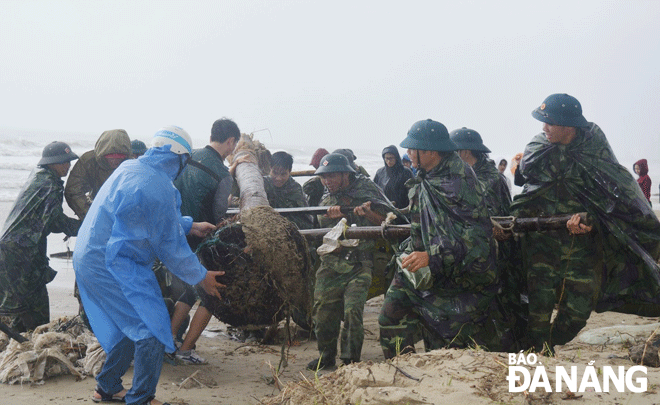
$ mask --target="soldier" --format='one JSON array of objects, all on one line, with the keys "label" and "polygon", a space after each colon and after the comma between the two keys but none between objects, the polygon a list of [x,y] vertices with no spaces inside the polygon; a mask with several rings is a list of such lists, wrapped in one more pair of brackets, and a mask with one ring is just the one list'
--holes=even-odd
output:
[{"label": "soldier", "polygon": [[509,215],[511,196],[504,175],[499,172],[495,165],[494,161],[489,158],[487,154],[491,152],[483,143],[481,136],[477,131],[463,127],[463,128],[455,130],[450,133],[450,138],[456,145],[458,149],[457,153],[462,160],[472,167],[477,177],[482,184],[486,193],[486,201],[490,216],[505,216]]},{"label": "soldier", "polygon": [[[477,131],[464,127],[450,132],[450,138],[457,145],[459,157],[473,169],[477,178],[481,182],[485,192],[486,202],[490,216],[508,216],[510,212],[511,199],[510,190],[505,177],[502,173],[506,165],[506,160],[502,159],[499,167],[487,155],[492,151],[483,144],[481,136]],[[516,337],[521,337],[524,332],[526,323],[526,306],[520,296],[525,293],[524,286],[526,282],[519,266],[515,265],[514,255],[516,246],[514,240],[500,240],[498,244],[498,274],[502,283],[502,291],[499,295],[503,314],[511,323],[506,327],[515,327]],[[502,160],[505,164],[502,169]]]},{"label": "soldier", "polygon": [[52,142],[44,148],[38,167],[30,175],[13,206],[5,222],[0,242],[0,315],[12,317],[11,327],[20,332],[34,330],[37,326],[49,323],[49,300],[46,284],[54,279],[57,272],[48,265],[47,248],[47,236],[51,233],[64,233],[68,236],[76,236],[81,221],[66,216],[62,210],[64,184],[61,178],[66,177],[70,167],[70,161],[79,158],[71,150],[67,144],[62,142]]},{"label": "soldier", "polygon": [[[583,328],[593,309],[600,312],[610,310],[657,316],[660,299],[660,268],[657,261],[660,256],[660,224],[630,173],[618,163],[602,130],[585,119],[579,101],[568,94],[552,94],[531,115],[543,123],[543,132],[533,138],[526,148],[519,167],[525,183],[522,193],[516,196],[512,205],[512,215],[523,217],[536,217],[587,211],[594,227],[581,222],[576,214],[567,223],[568,231],[529,232],[522,237],[523,258],[522,263],[527,276],[529,296],[529,346],[552,355],[555,345],[567,344]],[[556,306],[557,314],[551,323],[551,316]]]},{"label": "soldier", "polygon": [[[271,167],[269,176],[264,177],[264,186],[269,203],[274,208],[288,208],[307,207],[308,204],[303,192],[301,185],[290,176],[293,163],[293,157],[286,152],[281,151],[273,154],[271,158]],[[284,216],[296,225],[300,229],[309,229],[313,227],[313,220],[310,214],[298,213],[296,214],[285,214]]]},{"label": "soldier", "polygon": [[350,165],[357,173],[362,175],[366,177],[370,177],[369,173],[366,170],[363,166],[358,166],[355,162],[357,158],[351,149],[344,148],[340,149],[337,149],[331,153],[338,153],[344,156],[348,159]]},{"label": "soldier", "polygon": [[407,153],[419,171],[409,195],[411,199],[411,236],[400,245],[399,250],[408,255],[401,260],[401,267],[414,274],[420,270],[429,277],[426,285],[419,284],[417,288],[401,270],[397,272],[387,292],[379,318],[381,344],[385,357],[389,359],[400,353],[412,351],[421,331],[427,351],[450,346],[462,348],[472,344],[484,345],[491,350],[500,349],[504,338],[495,327],[497,312],[496,296],[499,288],[495,259],[496,246],[492,236],[492,227],[488,214],[483,187],[471,169],[455,153],[456,148],[443,124],[429,119],[415,123],[400,146],[408,149]]},{"label": "soldier", "polygon": [[[372,252],[374,241],[360,240],[358,247],[344,247],[321,257],[321,264],[316,274],[313,314],[320,358],[311,361],[307,367],[312,370],[334,367],[341,322],[343,318],[344,325],[341,334],[341,348],[340,359],[346,364],[359,361],[364,337],[363,322],[363,311],[372,277]],[[321,178],[328,192],[320,204],[329,207],[326,215],[318,215],[321,227],[334,227],[342,217],[347,217],[348,223],[363,226],[377,225],[381,224],[387,213],[394,209],[378,187],[371,180],[357,173],[342,154],[333,153],[325,156],[316,172]],[[350,214],[345,215],[340,211],[341,206],[356,206]],[[371,204],[374,199],[380,200],[380,204]]]}]

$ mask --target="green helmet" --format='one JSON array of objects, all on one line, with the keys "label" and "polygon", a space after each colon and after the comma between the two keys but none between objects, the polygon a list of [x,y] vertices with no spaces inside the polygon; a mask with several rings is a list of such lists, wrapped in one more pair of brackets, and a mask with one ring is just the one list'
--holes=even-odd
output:
[{"label": "green helmet", "polygon": [[404,148],[443,152],[448,152],[457,150],[456,144],[450,139],[446,127],[441,123],[428,119],[414,123],[409,131],[406,138],[401,142],[400,146]]},{"label": "green helmet", "polygon": [[480,135],[477,131],[463,127],[463,128],[455,130],[450,133],[450,138],[456,145],[458,150],[468,150],[472,151],[489,153],[492,151],[486,147],[483,143],[482,139]]},{"label": "green helmet", "polygon": [[145,153],[147,149],[146,144],[139,140],[135,139],[131,141],[131,150],[133,155],[141,155]]},{"label": "green helmet", "polygon": [[42,153],[42,157],[38,163],[39,166],[49,165],[50,164],[58,164],[68,162],[79,158],[77,155],[71,151],[70,147],[64,142],[53,141],[45,147]]},{"label": "green helmet", "polygon": [[582,114],[582,110],[581,105],[577,99],[567,94],[552,94],[545,99],[541,106],[532,111],[532,116],[539,121],[552,125],[572,127],[587,127],[589,124]]},{"label": "green helmet", "polygon": [[344,155],[337,153],[330,153],[322,158],[319,167],[315,172],[315,174],[329,173],[340,172],[345,172],[354,173],[356,172],[350,164],[348,160]]}]

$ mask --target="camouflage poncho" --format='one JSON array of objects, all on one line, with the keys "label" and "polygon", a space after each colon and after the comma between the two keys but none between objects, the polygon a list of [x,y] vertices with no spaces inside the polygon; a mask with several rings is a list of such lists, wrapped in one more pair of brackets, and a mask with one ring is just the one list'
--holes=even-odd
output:
[{"label": "camouflage poncho", "polygon": [[492,234],[492,227],[485,202],[483,187],[467,164],[462,161],[455,153],[450,153],[439,164],[423,177],[418,176],[409,182],[415,182],[408,194],[411,200],[411,237],[402,243],[405,252],[425,251],[429,254],[430,268],[435,278],[432,292],[441,296],[449,296],[459,293],[471,292],[494,293],[498,290],[498,280],[495,258],[496,247]]},{"label": "camouflage poncho", "polygon": [[477,177],[482,184],[485,192],[485,197],[490,216],[508,216],[511,202],[511,195],[504,176],[500,174],[495,165],[494,161],[486,157],[482,157],[472,167]]},{"label": "camouflage poncho", "polygon": [[[276,187],[273,183],[271,176],[266,176],[264,179],[264,186],[270,206],[274,208],[288,208],[307,207],[308,204],[302,190],[302,186],[291,177],[287,181],[282,187]],[[309,229],[313,227],[313,217],[308,214],[301,213],[297,214],[288,214],[284,215],[287,219],[295,224],[300,229]]]},{"label": "camouflage poncho", "polygon": [[[660,267],[657,262],[660,255],[660,224],[636,182],[628,171],[618,163],[603,132],[597,125],[591,123],[586,130],[580,129],[575,139],[569,145],[551,144],[543,134],[539,134],[527,145],[520,168],[527,181],[522,192],[513,199],[512,214],[520,217],[541,216],[575,212],[586,210],[595,223],[595,227],[602,241],[603,265],[601,289],[596,309],[600,312],[616,309],[626,305],[660,304]],[[639,307],[638,313],[645,312]],[[629,305],[627,311],[634,310]]]},{"label": "camouflage poncho", "polygon": [[48,168],[38,168],[33,171],[13,206],[5,223],[0,243],[0,314],[17,314],[24,311],[33,294],[55,278],[56,271],[49,266],[47,254],[47,236],[51,233],[64,233],[69,236],[75,236],[80,226],[80,221],[66,216],[63,211],[63,181]]}]

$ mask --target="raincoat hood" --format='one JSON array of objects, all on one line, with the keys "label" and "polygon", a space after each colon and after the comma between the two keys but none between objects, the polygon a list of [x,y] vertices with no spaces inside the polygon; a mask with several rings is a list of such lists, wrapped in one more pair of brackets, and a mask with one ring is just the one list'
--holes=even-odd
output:
[{"label": "raincoat hood", "polygon": [[[389,146],[383,149],[382,153],[383,161],[385,157],[385,154],[390,153],[394,155],[396,159],[396,162],[394,166],[395,167],[399,165],[402,165],[402,161],[398,150],[396,146],[392,145]],[[386,167],[387,165],[385,161]]]},{"label": "raincoat hood", "polygon": [[161,147],[153,147],[148,149],[145,154],[139,157],[138,160],[154,168],[155,169],[164,172],[173,181],[175,180],[181,169],[181,164],[185,164],[187,158],[182,155],[176,154],[170,151],[171,145],[165,145]]},{"label": "raincoat hood", "polygon": [[105,155],[112,154],[124,154],[127,158],[131,155],[132,151],[130,138],[125,130],[121,129],[116,129],[103,132],[97,141],[95,145],[94,151],[97,162],[104,170],[112,170],[112,169],[104,157]]},{"label": "raincoat hood", "polygon": [[639,176],[641,177],[647,175],[648,173],[648,164],[646,159],[642,159],[638,161],[633,165],[633,172],[634,170],[634,166],[637,165],[639,166],[640,170]]}]

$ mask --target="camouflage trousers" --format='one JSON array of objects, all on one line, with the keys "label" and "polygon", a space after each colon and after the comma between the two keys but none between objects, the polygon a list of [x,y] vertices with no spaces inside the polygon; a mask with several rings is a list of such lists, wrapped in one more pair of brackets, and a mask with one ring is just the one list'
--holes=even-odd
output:
[{"label": "camouflage trousers", "polygon": [[[323,359],[334,360],[337,354],[337,345],[341,330],[341,348],[340,357],[344,362],[359,361],[364,338],[363,319],[363,313],[368,291],[372,280],[371,260],[356,261],[337,257],[329,254],[322,262],[317,272],[314,293],[313,317],[319,352]],[[342,319],[344,324],[341,329]]]},{"label": "camouflage trousers", "polygon": [[[529,315],[527,337],[529,346],[540,352],[547,348],[551,350],[554,345],[562,345],[573,339],[585,325],[596,303],[600,280],[596,275],[596,265],[600,262],[594,234],[571,236],[565,231],[552,231],[548,232],[531,232],[522,238],[523,262],[527,275],[529,303]],[[551,316],[557,305],[557,315],[551,323]]]},{"label": "camouflage trousers", "polygon": [[501,316],[498,311],[498,305],[494,294],[468,293],[460,293],[450,296],[442,296],[429,291],[419,291],[414,289],[407,279],[397,272],[386,294],[379,318],[380,334],[380,342],[385,358],[389,359],[397,355],[415,351],[414,346],[422,337],[426,351],[449,347],[462,348],[479,345],[491,350],[500,350],[504,341],[509,341],[510,337],[503,337],[497,325],[497,318]]},{"label": "camouflage trousers", "polygon": [[50,321],[50,315],[48,291],[46,286],[44,285],[30,296],[30,301],[25,303],[27,310],[16,314],[6,314],[11,320],[9,327],[20,333],[33,330],[40,325],[48,324]]}]

